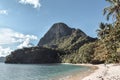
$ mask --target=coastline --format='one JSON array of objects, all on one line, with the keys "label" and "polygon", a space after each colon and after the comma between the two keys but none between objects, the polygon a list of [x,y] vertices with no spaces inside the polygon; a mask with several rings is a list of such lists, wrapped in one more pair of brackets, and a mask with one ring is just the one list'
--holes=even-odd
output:
[{"label": "coastline", "polygon": [[93,73],[94,73],[94,71],[98,69],[98,67],[94,65],[90,64],[74,64],[72,65],[85,66],[91,68],[87,71],[81,73],[81,72],[76,74],[71,77],[67,79],[62,79],[65,80],[81,80]]},{"label": "coastline", "polygon": [[93,72],[99,68],[95,65],[89,64],[78,64],[64,63],[60,63],[63,64],[67,64],[79,66],[84,66],[85,68],[85,66],[89,68],[87,71],[81,71],[83,72],[77,71],[79,72],[72,73],[69,75],[65,76],[57,77],[51,80],[57,80],[55,79],[60,80],[81,80],[93,73],[95,73]]},{"label": "coastline", "polygon": [[[120,80],[120,64],[105,64],[107,65],[103,64],[96,65],[88,64],[71,64],[73,65],[77,65],[90,67],[90,69],[89,70],[82,73],[78,73],[68,77],[68,76],[61,79],[57,79],[60,80]],[[70,63],[66,63],[64,64],[68,64]]]}]

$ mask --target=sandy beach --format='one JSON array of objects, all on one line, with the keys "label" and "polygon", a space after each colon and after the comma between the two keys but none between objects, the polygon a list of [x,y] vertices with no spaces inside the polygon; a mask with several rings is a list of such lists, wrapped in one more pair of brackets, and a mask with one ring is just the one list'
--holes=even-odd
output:
[{"label": "sandy beach", "polygon": [[99,65],[95,65],[99,68],[93,72],[95,73],[93,73],[86,77],[81,80],[120,80],[120,64],[108,64],[106,65],[103,64]]},{"label": "sandy beach", "polygon": [[98,65],[86,64],[74,64],[76,65],[89,66],[91,69],[86,72],[82,73],[83,74],[80,73],[70,76],[65,77],[58,80],[120,80],[120,64],[108,64],[106,65],[102,64]]}]

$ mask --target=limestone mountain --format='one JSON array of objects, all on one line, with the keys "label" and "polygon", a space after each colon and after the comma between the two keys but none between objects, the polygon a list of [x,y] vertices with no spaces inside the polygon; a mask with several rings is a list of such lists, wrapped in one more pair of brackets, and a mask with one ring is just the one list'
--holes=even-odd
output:
[{"label": "limestone mountain", "polygon": [[[81,53],[83,53],[83,55],[86,49],[87,51],[86,46],[88,49],[87,44],[88,44],[92,42],[95,42],[96,40],[96,38],[93,38],[86,35],[83,31],[79,29],[71,28],[67,25],[64,23],[57,23],[53,24],[51,28],[48,31],[40,40],[37,46],[39,47],[37,47],[25,48],[16,50],[12,52],[9,56],[6,57],[6,63],[49,63],[66,62],[71,62],[73,63],[77,60],[74,60],[73,56],[78,56],[78,58]],[[85,56],[86,57],[84,61],[80,61],[83,62],[91,62],[89,61],[91,60],[87,59],[89,56],[87,54],[91,55],[91,52],[86,51]],[[85,47],[81,47],[85,45],[86,45]],[[83,59],[81,56],[80,59]],[[92,46],[91,49],[93,49]],[[80,52],[83,51],[84,51],[84,52]],[[78,53],[79,51],[79,55]],[[91,47],[91,44],[90,45]]]},{"label": "limestone mountain", "polygon": [[82,44],[86,43],[82,41],[84,41],[86,39],[91,41],[91,39],[95,40],[94,39],[87,36],[83,31],[79,29],[71,28],[67,25],[64,23],[56,23],[54,24],[53,25],[49,30],[40,40],[38,44],[38,46],[41,46],[53,48],[58,48],[62,49],[67,48],[71,46],[77,46],[75,45],[80,44],[80,42],[83,42],[81,44]]},{"label": "limestone mountain", "polygon": [[62,23],[58,23],[54,24],[44,36],[44,37],[40,39],[40,41],[38,45],[40,46],[47,45],[52,45],[52,42],[54,41],[53,45],[54,44],[56,44],[56,41],[62,38],[62,37],[69,36],[71,35],[74,30],[75,32],[75,29],[69,28],[66,24]]}]

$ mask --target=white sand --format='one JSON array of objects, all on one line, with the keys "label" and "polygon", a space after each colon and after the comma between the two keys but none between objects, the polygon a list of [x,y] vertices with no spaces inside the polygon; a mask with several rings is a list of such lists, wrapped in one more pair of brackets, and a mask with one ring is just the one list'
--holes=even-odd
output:
[{"label": "white sand", "polygon": [[102,64],[100,65],[95,65],[100,69],[95,70],[94,73],[93,73],[86,77],[81,80],[120,80],[120,64],[108,64],[106,65]]}]

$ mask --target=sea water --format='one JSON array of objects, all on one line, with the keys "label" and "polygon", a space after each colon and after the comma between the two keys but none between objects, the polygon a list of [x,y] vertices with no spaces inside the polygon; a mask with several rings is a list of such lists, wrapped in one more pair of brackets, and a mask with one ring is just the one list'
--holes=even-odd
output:
[{"label": "sea water", "polygon": [[82,72],[88,70],[88,67],[80,66],[73,65],[67,64],[10,64],[0,63],[0,80],[53,80],[54,77],[65,76],[69,75],[78,71],[80,72],[80,71]]}]

